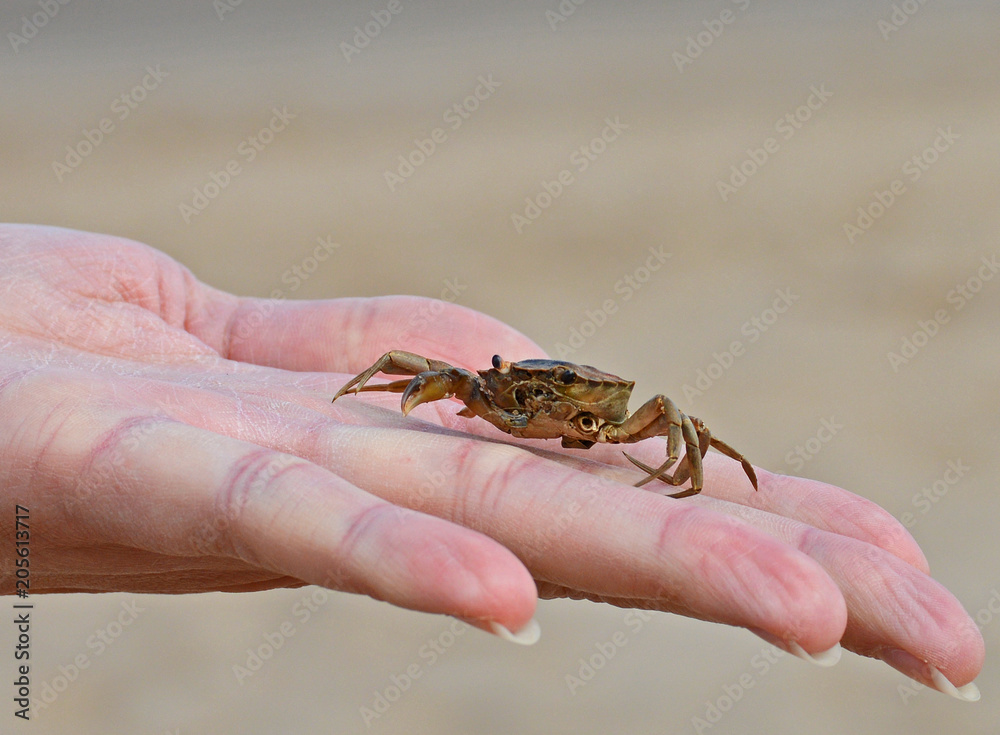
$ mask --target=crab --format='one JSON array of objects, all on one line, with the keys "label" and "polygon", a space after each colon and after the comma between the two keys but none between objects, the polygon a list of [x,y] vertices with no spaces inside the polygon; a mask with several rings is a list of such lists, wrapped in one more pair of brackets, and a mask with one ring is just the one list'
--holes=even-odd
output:
[{"label": "crab", "polygon": [[[703,486],[702,460],[710,446],[739,462],[756,491],[758,482],[752,465],[739,452],[713,436],[702,420],[683,414],[669,397],[657,394],[630,415],[626,407],[635,383],[590,366],[549,359],[529,359],[512,363],[494,354],[491,368],[476,373],[406,351],[388,351],[367,369],[346,383],[333,398],[333,402],[347,393],[382,391],[402,393],[401,409],[404,416],[421,403],[455,397],[466,405],[457,415],[469,418],[480,417],[510,435],[527,438],[561,438],[562,447],[588,449],[596,443],[626,444],[665,434],[667,441],[667,458],[658,468],[650,467],[624,452],[627,459],[647,474],[634,485],[638,487],[657,479],[676,487],[691,479],[690,488],[668,496],[676,499],[698,494]],[[390,375],[408,375],[414,377],[368,386],[368,381],[379,372]],[[672,476],[666,473],[677,461],[682,442],[687,453]]]}]

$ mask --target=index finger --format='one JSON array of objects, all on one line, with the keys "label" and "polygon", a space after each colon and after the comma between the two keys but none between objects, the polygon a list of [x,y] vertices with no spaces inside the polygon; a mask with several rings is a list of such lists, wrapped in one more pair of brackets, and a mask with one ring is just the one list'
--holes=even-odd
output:
[{"label": "index finger", "polygon": [[347,298],[319,301],[271,301],[259,299],[240,299],[234,308],[212,314],[211,319],[226,326],[222,332],[206,328],[207,332],[217,333],[218,350],[229,359],[297,371],[361,372],[387,351],[402,349],[449,362],[462,367],[477,368],[489,365],[493,354],[511,355],[518,359],[543,356],[543,351],[527,337],[492,317],[458,305],[414,296],[387,296],[375,298]]}]

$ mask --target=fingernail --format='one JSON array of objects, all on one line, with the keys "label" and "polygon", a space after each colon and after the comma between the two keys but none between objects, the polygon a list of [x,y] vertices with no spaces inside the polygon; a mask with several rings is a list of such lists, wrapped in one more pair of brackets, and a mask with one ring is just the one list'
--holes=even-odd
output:
[{"label": "fingernail", "polygon": [[824,651],[812,654],[808,653],[796,642],[787,642],[788,651],[801,659],[808,661],[821,667],[830,667],[836,664],[841,658],[843,650],[839,643]]},{"label": "fingernail", "polygon": [[914,680],[960,700],[972,702],[979,700],[981,695],[977,686],[971,682],[961,687],[957,687],[948,680],[937,667],[919,659],[908,652],[898,649],[892,649],[881,654],[881,658],[888,664]]},{"label": "fingernail", "polygon": [[839,643],[826,650],[813,654],[808,653],[797,643],[793,641],[785,641],[758,628],[748,628],[751,632],[775,646],[786,651],[799,658],[822,667],[830,667],[834,665],[842,658],[842,648]]},{"label": "fingernail", "polygon": [[979,690],[975,683],[971,682],[961,687],[957,687],[953,684],[934,666],[928,665],[930,671],[931,679],[936,689],[941,692],[960,700],[972,702],[979,700],[981,695]]},{"label": "fingernail", "polygon": [[504,626],[496,622],[490,622],[490,628],[494,634],[507,641],[521,645],[527,646],[535,644],[540,639],[540,626],[533,617],[526,625],[515,633],[513,633]]}]

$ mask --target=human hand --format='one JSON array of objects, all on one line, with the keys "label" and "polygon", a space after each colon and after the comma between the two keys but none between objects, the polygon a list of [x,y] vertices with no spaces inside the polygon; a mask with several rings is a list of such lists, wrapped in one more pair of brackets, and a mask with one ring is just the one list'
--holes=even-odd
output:
[{"label": "human hand", "polygon": [[[472,369],[486,366],[495,352],[518,359],[542,355],[538,347],[501,323],[467,309],[409,297],[280,303],[234,297],[205,286],[164,254],[119,238],[48,228],[0,226],[0,484],[9,504],[29,507],[32,530],[32,592],[75,591],[200,592],[314,584],[364,594],[412,609],[453,615],[493,632],[517,631],[528,640],[537,597],[573,597],[666,611],[747,627],[787,650],[834,659],[838,640],[851,650],[879,658],[923,683],[946,691],[972,681],[985,654],[979,630],[954,598],[927,575],[927,562],[909,534],[886,512],[862,498],[822,483],[757,471],[761,490],[755,494],[737,462],[711,452],[705,460],[706,492],[678,501],[632,486],[638,475],[615,447],[597,445],[587,452],[507,437],[483,422],[456,417],[454,402],[429,403],[403,419],[396,395],[366,394],[328,403],[338,387],[389,349],[405,349]],[[654,466],[663,460],[663,441],[636,444],[636,457]],[[0,593],[14,590],[13,555],[0,559]],[[13,512],[0,518],[4,538],[13,538]],[[972,696],[974,686],[951,693]]]}]

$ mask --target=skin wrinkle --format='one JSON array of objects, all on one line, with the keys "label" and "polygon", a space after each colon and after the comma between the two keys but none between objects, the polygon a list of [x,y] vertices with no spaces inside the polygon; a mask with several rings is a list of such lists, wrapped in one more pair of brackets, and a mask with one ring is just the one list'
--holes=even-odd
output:
[{"label": "skin wrinkle", "polygon": [[458,485],[467,489],[449,515],[449,520],[471,527],[480,527],[479,518],[502,518],[503,497],[505,489],[523,472],[530,472],[533,465],[531,459],[515,449],[509,450],[498,447],[488,448],[477,446],[475,442],[463,441],[455,455],[455,476]]},{"label": "skin wrinkle", "polygon": [[173,420],[165,416],[143,415],[136,415],[123,418],[97,437],[87,454],[83,459],[79,473],[81,477],[88,475],[102,458],[109,456],[113,456],[113,452],[118,450],[123,440],[129,436],[133,436],[136,431],[165,424],[174,424]]},{"label": "skin wrinkle", "polygon": [[183,329],[196,337],[210,349],[224,359],[231,360],[230,354],[232,321],[243,299],[202,285],[188,269],[182,271],[182,295],[179,307],[182,315]]},{"label": "skin wrinkle", "polygon": [[[225,522],[224,528],[235,529],[241,528],[245,511],[255,498],[250,494],[255,482],[274,456],[274,451],[264,447],[248,450],[231,464],[226,474],[215,491],[213,502],[213,515],[216,520],[220,519]],[[220,553],[232,554],[251,563],[255,562],[246,542],[238,539],[234,533],[219,534],[220,541],[223,535],[229,546],[225,551],[218,549]]]},{"label": "skin wrinkle", "polygon": [[[577,499],[576,478],[554,473],[550,463],[518,447],[510,447],[504,444],[484,444],[475,440],[466,440],[461,443],[456,471],[456,485],[467,489],[460,501],[461,512],[447,515],[447,519],[471,527],[496,538],[506,544],[517,545],[523,527],[501,525],[501,523],[483,524],[482,518],[496,519],[517,518],[527,515],[536,518],[556,516],[570,499]],[[541,473],[555,475],[551,484],[539,485],[538,493],[527,499],[527,506],[505,509],[506,488],[524,485]],[[533,554],[532,558],[536,563],[545,556]]]},{"label": "skin wrinkle", "polygon": [[[529,506],[520,512],[509,515],[513,526],[513,532],[508,532],[512,542],[525,534],[517,526],[518,519],[526,514],[536,518],[552,519],[544,524],[542,533],[532,535],[542,537],[530,547],[524,542],[520,544],[525,550],[518,554],[534,575],[552,582],[563,582],[568,574],[574,578],[577,585],[582,584],[576,569],[573,565],[566,567],[567,573],[559,574],[556,570],[567,555],[571,557],[581,555],[580,541],[572,531],[577,522],[587,523],[584,510],[568,521],[565,528],[559,528],[561,515],[566,503],[577,503],[580,491],[578,478],[568,475],[547,483],[543,487],[549,492],[533,495],[529,500]],[[590,503],[588,494],[580,499]],[[544,461],[534,457],[531,462]],[[552,528],[559,529],[557,534],[552,533]],[[536,472],[545,469],[539,466]],[[585,507],[584,503],[579,503],[581,508]],[[599,550],[595,549],[595,554],[600,554]]]},{"label": "skin wrinkle", "polygon": [[[66,425],[75,418],[70,411],[60,410],[71,401],[67,398],[60,401],[49,410],[45,418],[38,425],[38,436],[34,450],[35,454],[33,462],[28,467],[30,474],[40,476],[42,468],[46,463],[47,456],[53,446],[62,435]],[[57,416],[60,417],[57,424],[51,428],[48,426],[51,421],[55,421]],[[22,426],[30,426],[29,421],[26,419]]]},{"label": "skin wrinkle", "polygon": [[222,327],[220,343],[215,346],[219,354],[227,360],[240,361],[241,357],[235,354],[233,337],[238,326],[240,313],[245,301],[241,298],[227,314]]},{"label": "skin wrinkle", "polygon": [[180,570],[190,570],[209,571],[220,568],[249,571],[256,568],[236,557],[218,556],[207,556],[199,552],[188,554],[168,554],[150,550],[139,549],[119,543],[59,546],[57,554],[47,554],[46,576],[52,575],[57,576],[67,574],[78,567],[80,561],[96,550],[109,560],[109,566],[101,575],[127,575],[143,569],[156,574],[168,574]]},{"label": "skin wrinkle", "polygon": [[[363,538],[367,542],[374,533],[374,528],[385,521],[387,513],[394,512],[390,506],[381,504],[371,504],[352,515],[338,541],[337,557],[345,559],[361,558],[366,555],[360,553],[359,546]],[[380,555],[388,551],[384,549],[377,552],[374,562],[375,568],[379,567]]]},{"label": "skin wrinkle", "polygon": [[898,620],[919,620],[919,629],[910,634],[917,640],[931,640],[942,630],[940,621],[935,619],[934,608],[917,602],[926,599],[926,585],[917,583],[919,578],[903,576],[891,584],[883,577],[872,573],[873,565],[887,562],[875,547],[860,550],[862,558],[837,570],[838,576],[864,582],[858,586],[859,593],[847,593],[849,601],[858,607],[866,610],[869,617],[859,626],[857,636],[860,642],[868,638],[877,638],[880,631],[898,631]]}]

